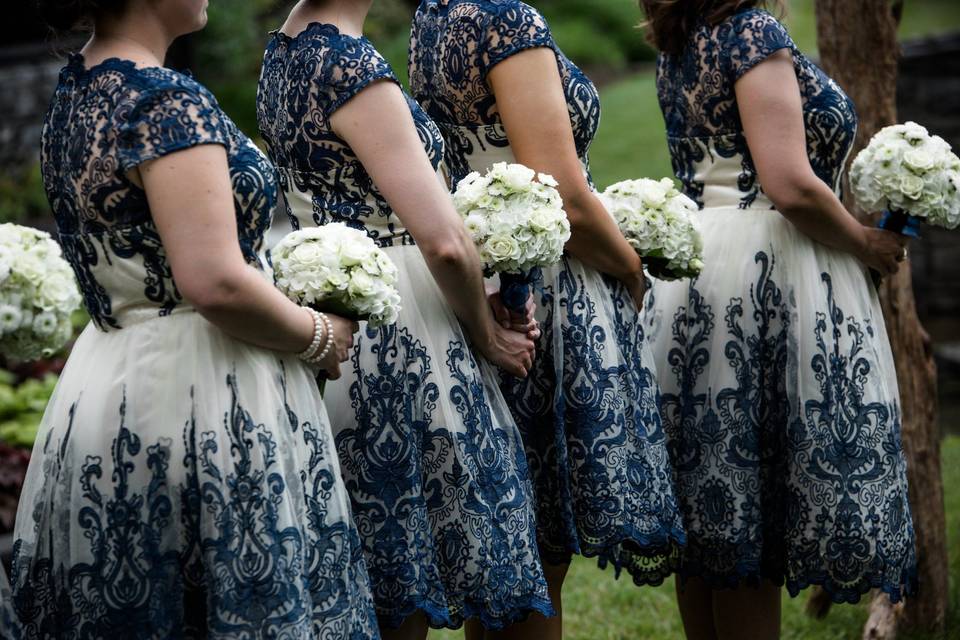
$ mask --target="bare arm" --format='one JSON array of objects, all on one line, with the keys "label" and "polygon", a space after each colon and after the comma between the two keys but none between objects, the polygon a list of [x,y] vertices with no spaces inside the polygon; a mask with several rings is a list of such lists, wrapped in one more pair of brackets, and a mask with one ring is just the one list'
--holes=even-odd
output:
[{"label": "bare arm", "polygon": [[[234,204],[225,149],[218,145],[200,145],[141,164],[137,172],[146,192],[153,217],[180,292],[205,318],[231,336],[256,345],[282,352],[297,353],[304,350],[311,342],[314,330],[313,321],[309,312],[287,299],[256,270],[245,262],[238,243]],[[338,375],[336,364],[345,358],[355,329],[352,322],[330,315],[335,324],[336,350],[341,358],[322,363],[333,375]]]},{"label": "bare arm", "polygon": [[639,307],[645,289],[641,260],[626,241],[587,181],[577,153],[571,124],[554,51],[547,48],[534,48],[517,53],[493,67],[487,79],[496,98],[498,109],[517,162],[552,176],[559,182],[559,189],[571,226],[571,238],[566,247],[569,252],[587,264],[622,281],[628,287]]},{"label": "bare arm", "polygon": [[414,238],[443,294],[475,344],[492,362],[517,375],[525,376],[532,365],[533,344],[522,334],[506,330],[495,322],[487,307],[479,255],[453,205],[449,192],[438,177],[425,152],[403,94],[393,82],[378,81],[363,90],[332,114],[331,123],[336,133],[347,142],[360,160],[379,190]]},{"label": "bare arm", "polygon": [[852,254],[869,266],[883,273],[896,272],[904,240],[896,234],[864,226],[849,213],[827,184],[816,176],[807,157],[801,98],[790,51],[783,48],[743,75],[735,84],[736,97],[747,142],[764,191],[779,211],[801,231],[820,243]]}]

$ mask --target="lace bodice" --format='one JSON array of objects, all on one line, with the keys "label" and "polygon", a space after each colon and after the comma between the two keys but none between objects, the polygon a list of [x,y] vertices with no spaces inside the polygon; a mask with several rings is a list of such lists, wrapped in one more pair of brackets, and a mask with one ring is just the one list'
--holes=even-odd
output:
[{"label": "lace bodice", "polygon": [[90,318],[103,330],[120,329],[133,314],[145,317],[168,314],[184,305],[152,218],[145,192],[127,177],[128,172],[142,163],[198,144],[219,144],[226,148],[234,195],[239,241],[244,257],[250,264],[261,267],[259,253],[277,194],[275,172],[265,157],[222,111],[212,94],[189,76],[162,67],[138,68],[132,62],[113,58],[86,70],[82,56],[72,55],[61,73],[42,131],[41,160],[43,180],[59,232],[65,256],[75,270]]},{"label": "lace bodice", "polygon": [[528,4],[515,0],[422,0],[414,18],[411,38],[409,64],[411,92],[441,129],[447,142],[447,163],[455,184],[472,170],[484,171],[497,160],[514,161],[494,97],[487,83],[487,75],[493,67],[515,54],[528,49],[544,47],[555,51],[566,97],[578,154],[588,172],[587,152],[599,126],[600,112],[599,95],[594,85],[558,48],[543,16]]},{"label": "lace bodice", "polygon": [[682,182],[686,193],[702,206],[772,206],[762,193],[744,136],[733,85],[744,74],[776,51],[786,48],[791,51],[801,93],[809,159],[815,174],[838,192],[845,159],[854,141],[857,123],[854,105],[837,84],[798,50],[781,24],[766,11],[750,9],[737,13],[716,26],[702,25],[694,31],[686,48],[679,55],[661,55],[658,60],[657,81],[659,101],[665,118],[669,148],[675,173]]},{"label": "lace bodice", "polygon": [[[258,93],[258,122],[272,159],[277,164],[293,228],[339,221],[363,230],[380,245],[413,244],[409,234],[381,195],[350,146],[331,129],[330,118],[338,109],[371,83],[384,79],[399,84],[390,66],[368,40],[343,34],[332,24],[312,23],[294,38],[277,31],[266,48]],[[418,104],[407,96],[407,100],[423,145],[435,169],[439,169],[443,159],[443,139],[438,129]]]}]

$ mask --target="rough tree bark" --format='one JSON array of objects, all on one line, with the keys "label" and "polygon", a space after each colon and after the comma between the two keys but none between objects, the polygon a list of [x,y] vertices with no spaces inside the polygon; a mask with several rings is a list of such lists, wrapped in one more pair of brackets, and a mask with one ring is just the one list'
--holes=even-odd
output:
[{"label": "rough tree bark", "polygon": [[[902,607],[893,607],[884,594],[875,595],[863,638],[893,638],[898,625],[940,633],[944,631],[948,594],[948,570],[940,454],[940,436],[936,420],[936,370],[929,337],[919,322],[911,282],[911,265],[907,261],[897,275],[886,279],[880,288],[884,315],[895,359],[901,397],[903,442],[908,466],[909,495],[917,538],[920,591]],[[854,99],[860,118],[860,125],[852,158],[880,128],[896,121],[896,82],[899,51],[896,35],[903,0],[816,0],[818,44],[823,68]],[[847,197],[847,205],[860,216],[867,216]]]}]

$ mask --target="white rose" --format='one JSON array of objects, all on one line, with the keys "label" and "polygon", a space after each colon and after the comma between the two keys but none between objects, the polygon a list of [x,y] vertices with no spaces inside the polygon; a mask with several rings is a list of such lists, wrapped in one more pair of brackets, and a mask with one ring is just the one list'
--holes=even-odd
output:
[{"label": "white rose", "polygon": [[899,189],[906,197],[913,199],[919,199],[922,194],[924,187],[924,180],[918,176],[906,174],[899,177]]},{"label": "white rose", "polygon": [[80,301],[80,294],[72,274],[55,273],[48,276],[39,289],[37,303],[43,310],[57,310],[65,312],[69,312],[76,308]]},{"label": "white rose", "polygon": [[518,253],[519,249],[516,241],[510,235],[498,235],[490,238],[485,246],[491,262],[498,263],[504,262],[510,259]]},{"label": "white rose", "polygon": [[339,248],[339,253],[341,264],[348,267],[359,265],[363,263],[367,259],[370,252],[369,247],[364,247],[360,242],[352,242],[346,241]]},{"label": "white rose", "polygon": [[366,298],[372,296],[376,289],[376,281],[368,274],[362,270],[356,270],[351,274],[349,285],[347,290],[351,296],[359,298]]},{"label": "white rose", "polygon": [[326,261],[325,251],[315,242],[304,242],[292,248],[289,254],[289,259],[296,264],[296,268],[302,269],[317,268],[323,266]]},{"label": "white rose", "polygon": [[918,172],[923,172],[933,167],[935,163],[935,157],[923,147],[919,147],[906,152],[903,156],[903,165]]}]

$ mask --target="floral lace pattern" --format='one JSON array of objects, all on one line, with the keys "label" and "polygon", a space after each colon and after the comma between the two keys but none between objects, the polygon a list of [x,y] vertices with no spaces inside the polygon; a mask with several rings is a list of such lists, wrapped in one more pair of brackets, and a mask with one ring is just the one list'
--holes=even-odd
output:
[{"label": "floral lace pattern", "polygon": [[[131,62],[112,58],[87,70],[80,55],[73,55],[63,70],[46,118],[42,135],[41,164],[44,183],[66,256],[77,276],[89,315],[102,330],[121,328],[120,316],[125,308],[152,306],[158,315],[167,315],[183,303],[150,213],[145,192],[130,179],[127,172],[145,162],[198,144],[219,144],[226,148],[236,207],[238,238],[245,260],[260,268],[259,252],[277,194],[275,171],[260,151],[232,123],[209,92],[190,77],[164,68],[138,68]],[[113,268],[122,262],[124,270]]]},{"label": "floral lace pattern", "polygon": [[[230,404],[223,416],[223,431],[207,430],[195,411],[183,420],[178,442],[166,436],[147,442],[129,424],[126,392],[116,413],[117,425],[108,458],[91,454],[74,466],[72,431],[82,399],[70,405],[65,429],[48,431],[42,450],[44,486],[39,495],[77,493],[69,513],[39,501],[35,506],[29,545],[18,537],[13,560],[14,605],[25,638],[78,638],[115,636],[124,638],[213,637],[236,638],[377,636],[359,542],[353,524],[327,509],[338,479],[330,460],[331,439],[285,405],[287,423],[279,430],[260,422],[243,407],[237,376],[230,374],[224,382]],[[61,544],[68,539],[79,561],[66,567],[48,553],[50,544]],[[304,451],[306,465],[299,469],[282,449],[294,443]],[[276,381],[285,391],[286,378]]]},{"label": "floral lace pattern", "polygon": [[[341,222],[365,231],[381,246],[413,243],[412,239],[375,186],[360,161],[345,142],[331,128],[330,119],[334,112],[367,86],[378,81],[399,83],[389,65],[368,40],[343,34],[332,24],[312,23],[294,38],[277,31],[267,46],[258,91],[258,122],[270,156],[278,168],[283,189],[288,193],[295,191],[312,204],[311,220],[301,220],[288,205],[288,214],[295,229],[307,224],[322,225],[328,222]],[[407,96],[412,116],[431,163],[438,170],[443,159],[443,139],[436,127],[417,103]]]},{"label": "floral lace pattern", "polygon": [[[565,564],[575,552],[598,559],[599,563],[629,570],[637,584],[661,582],[671,572],[684,536],[679,509],[674,497],[664,435],[657,409],[659,388],[638,317],[624,288],[567,256],[560,265],[544,270],[544,286],[537,292],[540,324],[543,330],[533,371],[522,381],[503,374],[500,386],[522,433],[536,496],[538,545],[545,562]],[[519,0],[423,0],[414,19],[409,57],[412,92],[439,125],[447,141],[447,162],[455,179],[472,170],[484,172],[496,161],[512,161],[512,153],[486,76],[495,65],[520,52],[535,48],[550,48],[556,55],[576,144],[585,172],[588,167],[587,153],[600,121],[599,96],[592,82],[560,52],[541,13]],[[621,554],[625,547],[637,554]]]},{"label": "floral lace pattern", "polygon": [[838,85],[798,50],[784,28],[773,16],[761,10],[750,9],[738,13],[717,25],[700,24],[684,51],[676,55],[661,55],[658,60],[657,79],[658,95],[666,124],[668,140],[674,171],[683,184],[687,194],[702,206],[712,204],[704,198],[704,185],[710,165],[726,161],[739,164],[736,180],[741,208],[752,205],[762,191],[744,136],[733,85],[744,74],[778,50],[788,49],[792,56],[801,94],[808,155],[816,176],[838,191],[843,163],[854,141],[857,123],[854,106]]},{"label": "floral lace pattern", "polygon": [[[363,230],[380,244],[400,268],[400,292],[406,301],[396,324],[377,328],[368,326],[359,334],[345,379],[327,387],[326,400],[334,419],[336,442],[369,569],[378,618],[386,626],[395,627],[420,610],[434,627],[460,627],[467,618],[476,618],[487,628],[500,629],[535,611],[549,615],[552,611],[536,545],[527,468],[519,436],[493,383],[467,347],[464,333],[442,298],[419,250],[413,243],[347,143],[330,130],[330,117],[336,109],[376,80],[396,81],[385,61],[366,40],[342,35],[333,26],[314,23],[293,39],[278,33],[268,46],[260,85],[258,114],[272,156],[280,167],[290,211],[300,225],[321,225],[336,219]],[[410,104],[424,147],[436,168],[443,160],[441,133],[418,104]]]},{"label": "floral lace pattern", "polygon": [[447,161],[454,185],[472,170],[465,159],[477,152],[505,147],[509,145],[493,96],[487,83],[487,74],[497,64],[522,51],[533,48],[549,48],[555,52],[571,119],[577,151],[586,167],[588,150],[599,126],[600,112],[599,94],[590,79],[559,50],[542,15],[527,4],[513,0],[423,0],[416,14],[411,37],[409,65],[411,92],[441,129],[448,146]]}]

